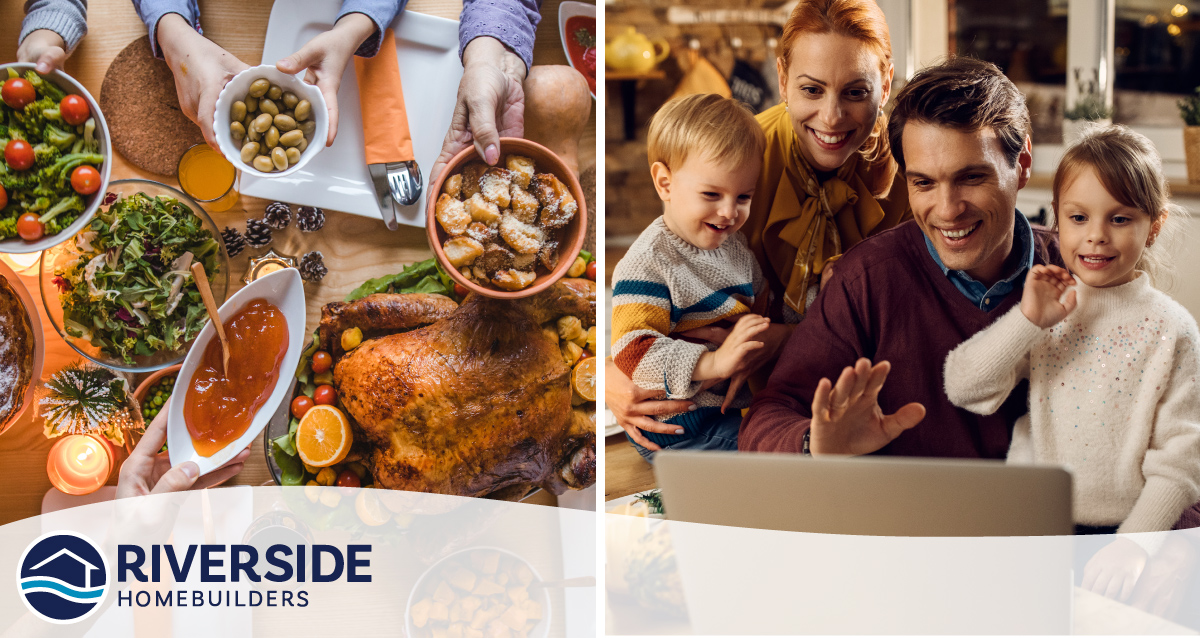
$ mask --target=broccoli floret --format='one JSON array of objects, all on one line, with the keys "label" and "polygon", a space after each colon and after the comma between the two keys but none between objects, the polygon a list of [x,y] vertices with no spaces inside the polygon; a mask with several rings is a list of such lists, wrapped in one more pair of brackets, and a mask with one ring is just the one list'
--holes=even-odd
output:
[{"label": "broccoli floret", "polygon": [[16,217],[5,219],[0,219],[0,240],[17,236],[16,229]]},{"label": "broccoli floret", "polygon": [[51,206],[51,198],[43,196],[35,199],[24,208],[28,212],[39,212],[45,210]]},{"label": "broccoli floret", "polygon": [[44,224],[55,218],[58,215],[67,211],[75,211],[82,212],[84,209],[84,203],[82,198],[78,194],[74,194],[61,200],[38,219]]},{"label": "broccoli floret", "polygon": [[35,157],[35,166],[38,168],[44,168],[54,164],[61,156],[61,152],[57,147],[44,143],[40,143],[33,146]]},{"label": "broccoli floret", "polygon": [[[46,97],[42,98],[30,103],[24,107],[22,113],[26,130],[33,132],[42,130],[44,125],[56,119],[61,120],[57,103]],[[53,114],[55,118],[48,118],[47,113],[49,112]]]},{"label": "broccoli floret", "polygon": [[40,184],[37,173],[23,171],[18,173],[7,173],[0,176],[0,184],[10,193],[10,200],[13,196],[13,193],[18,192],[29,191],[39,187]]},{"label": "broccoli floret", "polygon": [[43,138],[45,142],[53,145],[59,149],[64,150],[73,145],[76,139],[76,135],[62,130],[51,124],[46,124],[43,133]]},{"label": "broccoli floret", "polygon": [[28,70],[25,75],[25,79],[30,82],[39,93],[44,95],[49,98],[56,104],[62,100],[66,94],[58,87],[52,83],[45,80],[33,70]]}]

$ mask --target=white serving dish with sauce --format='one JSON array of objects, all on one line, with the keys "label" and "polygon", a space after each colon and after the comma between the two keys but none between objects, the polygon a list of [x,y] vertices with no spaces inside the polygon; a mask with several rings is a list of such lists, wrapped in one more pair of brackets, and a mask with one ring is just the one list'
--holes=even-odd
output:
[{"label": "white serving dish with sauce", "polygon": [[176,390],[168,412],[167,441],[172,467],[189,460],[198,464],[201,476],[221,467],[253,442],[267,425],[280,403],[288,399],[291,380],[307,341],[305,332],[306,304],[303,283],[297,269],[288,268],[267,275],[246,286],[228,299],[218,311],[223,322],[241,311],[253,300],[261,298],[279,308],[286,320],[288,329],[288,347],[280,367],[277,379],[269,397],[254,416],[250,426],[243,434],[210,457],[201,456],[196,450],[184,419],[184,406],[194,373],[201,363],[208,344],[216,335],[211,321],[203,328],[184,361],[177,377]]}]

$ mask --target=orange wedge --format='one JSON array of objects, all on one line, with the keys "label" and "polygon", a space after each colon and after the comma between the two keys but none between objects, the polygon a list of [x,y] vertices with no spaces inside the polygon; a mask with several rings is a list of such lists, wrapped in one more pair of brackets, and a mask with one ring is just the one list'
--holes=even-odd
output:
[{"label": "orange wedge", "polygon": [[593,356],[581,360],[573,369],[571,383],[575,392],[586,401],[596,401],[596,361],[597,357]]},{"label": "orange wedge", "polygon": [[348,419],[342,411],[332,405],[318,405],[309,409],[299,423],[296,433],[296,449],[303,463],[315,467],[328,467],[340,462],[347,456],[353,442],[353,436]]}]

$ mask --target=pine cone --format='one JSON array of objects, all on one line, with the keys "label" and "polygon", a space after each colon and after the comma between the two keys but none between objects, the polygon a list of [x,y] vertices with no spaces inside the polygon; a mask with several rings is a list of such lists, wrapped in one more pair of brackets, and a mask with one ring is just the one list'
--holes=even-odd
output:
[{"label": "pine cone", "polygon": [[323,210],[319,208],[306,206],[299,206],[297,213],[297,225],[303,232],[312,232],[320,230],[325,225],[325,214]]},{"label": "pine cone", "polygon": [[234,257],[241,253],[246,248],[247,242],[246,237],[235,228],[227,227],[222,231],[222,237],[224,241],[228,255]]},{"label": "pine cone", "polygon": [[292,216],[292,212],[288,204],[281,202],[274,202],[266,206],[264,220],[272,229],[284,229],[289,225]]},{"label": "pine cone", "polygon": [[263,247],[271,243],[272,239],[272,233],[270,228],[265,221],[252,219],[247,221],[246,232],[245,234],[247,243],[254,248]]},{"label": "pine cone", "polygon": [[323,261],[323,254],[319,251],[313,251],[304,255],[301,260],[299,267],[300,274],[305,281],[314,282],[319,282],[326,275],[328,271]]}]

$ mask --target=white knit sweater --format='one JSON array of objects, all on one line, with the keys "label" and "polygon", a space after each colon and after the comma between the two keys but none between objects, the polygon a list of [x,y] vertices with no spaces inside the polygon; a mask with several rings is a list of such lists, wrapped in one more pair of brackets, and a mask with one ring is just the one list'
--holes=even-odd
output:
[{"label": "white knit sweater", "polygon": [[1063,322],[1043,331],[1025,317],[1018,306],[951,352],[945,364],[946,393],[954,404],[980,414],[993,414],[1020,380],[1029,378],[1029,412],[1016,423],[1008,459],[1009,463],[1045,463],[1066,465],[1074,477],[1074,516],[1077,523],[1096,526],[1120,524],[1119,533],[1170,530],[1184,510],[1200,499],[1200,334],[1195,320],[1183,307],[1152,286],[1144,272],[1129,284],[1102,289],[1077,284],[1078,306]]}]

